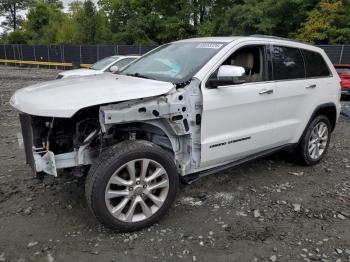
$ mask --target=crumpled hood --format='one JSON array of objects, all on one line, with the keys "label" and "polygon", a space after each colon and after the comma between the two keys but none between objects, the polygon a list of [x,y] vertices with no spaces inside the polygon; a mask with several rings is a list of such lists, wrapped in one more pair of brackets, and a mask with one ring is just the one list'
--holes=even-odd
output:
[{"label": "crumpled hood", "polygon": [[101,75],[89,76],[84,77],[63,79],[45,82],[24,88],[17,91],[10,100],[10,104],[18,110],[28,114],[42,116],[70,118],[80,109],[96,105],[136,99],[157,96],[167,93],[174,87],[172,83],[146,79],[128,76],[106,73]]}]

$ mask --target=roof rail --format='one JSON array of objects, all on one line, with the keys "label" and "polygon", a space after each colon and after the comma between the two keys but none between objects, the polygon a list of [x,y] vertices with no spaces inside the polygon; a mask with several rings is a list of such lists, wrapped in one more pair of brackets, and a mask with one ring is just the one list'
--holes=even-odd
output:
[{"label": "roof rail", "polygon": [[307,43],[296,40],[286,38],[282,37],[275,36],[269,35],[253,34],[254,35],[250,35],[250,37],[255,37],[264,38],[271,39],[282,40],[295,42],[305,44],[309,44]]}]

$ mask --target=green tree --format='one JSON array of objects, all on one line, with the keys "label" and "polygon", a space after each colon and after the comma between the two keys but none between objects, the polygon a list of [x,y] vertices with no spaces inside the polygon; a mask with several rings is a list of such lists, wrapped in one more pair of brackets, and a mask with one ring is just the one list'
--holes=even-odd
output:
[{"label": "green tree", "polygon": [[76,0],[76,1],[73,2],[69,4],[69,8],[68,12],[64,17],[60,27],[56,33],[56,43],[59,44],[78,44],[80,41],[79,37],[80,37],[78,26],[76,19],[78,13],[82,10],[83,6],[82,2]]},{"label": "green tree", "polygon": [[108,18],[111,30],[113,34],[114,41],[126,44],[141,43],[145,44],[162,43],[195,35],[194,15],[190,1],[186,0],[136,0],[132,1],[126,0],[100,0],[98,3],[101,9],[105,13]]},{"label": "green tree", "polygon": [[348,0],[342,1],[327,1],[323,0],[317,7],[310,12],[306,21],[298,31],[296,35],[297,39],[311,43],[315,44],[320,43],[328,43],[332,44],[343,43],[349,43],[350,39],[350,21],[349,17],[350,7],[350,3]]},{"label": "green tree", "polygon": [[60,8],[60,6],[55,3],[49,3],[45,1],[37,1],[29,10],[27,15],[27,19],[24,25],[24,29],[25,29],[28,35],[30,43],[45,44],[50,44],[55,43],[56,39],[56,33],[60,28],[62,21],[64,21],[65,15]]},{"label": "green tree", "polygon": [[80,34],[79,38],[81,42],[82,43],[86,43],[91,44],[95,43],[95,39],[97,32],[98,20],[98,16],[96,8],[94,3],[90,0],[86,0],[83,4],[82,8],[78,11],[75,18],[77,23],[78,29],[79,34]]},{"label": "green tree", "polygon": [[[317,0],[264,0],[260,1],[250,0],[246,0],[242,1],[237,1],[229,6],[229,8],[221,9],[218,5],[215,8],[216,15],[213,15],[212,35],[241,35],[262,34],[275,35],[285,37],[289,37],[291,33],[296,31],[305,20],[309,11],[317,4]],[[218,16],[218,12],[222,12],[222,14]],[[227,1],[224,5],[228,5]]]},{"label": "green tree", "polygon": [[265,0],[262,5],[261,9],[265,10],[264,14],[269,17],[272,25],[270,33],[277,36],[286,37],[292,37],[294,32],[298,30],[302,24],[306,20],[309,11],[316,7],[320,0]]},{"label": "green tree", "polygon": [[96,22],[97,26],[95,40],[96,43],[107,44],[111,44],[113,43],[112,38],[113,40],[113,35],[110,29],[108,18],[104,12],[100,10],[100,11],[97,12],[97,17]]},{"label": "green tree", "polygon": [[[61,0],[1,0],[0,11],[12,14],[3,3],[17,3],[23,10],[31,1],[35,2],[30,7],[22,31],[10,37],[6,33],[0,41],[26,41],[30,43],[41,43],[48,44],[57,43],[82,44],[86,43],[93,44],[159,44],[180,39],[198,36],[218,36],[264,34],[295,38],[313,43],[345,43],[350,41],[350,0],[207,0],[98,0],[99,10],[91,0],[75,0],[70,5],[69,12],[63,13]],[[8,25],[18,24],[18,11],[16,11],[17,22],[13,23],[10,16],[7,20]]]},{"label": "green tree", "polygon": [[20,30],[15,30],[17,31],[10,32],[7,36],[6,42],[9,44],[26,44],[28,39],[27,40],[27,35],[24,31]]},{"label": "green tree", "polygon": [[67,15],[66,15],[62,22],[61,21],[60,26],[56,32],[55,41],[56,44],[78,44],[78,40],[77,38],[78,34],[78,30],[77,26],[75,22],[72,18]]},{"label": "green tree", "polygon": [[63,9],[63,4],[61,0],[45,0],[46,2],[46,3],[50,4],[54,4],[61,9]]},{"label": "green tree", "polygon": [[105,13],[106,17],[108,17],[109,27],[110,32],[112,32],[113,36],[113,42],[124,44],[141,43],[141,42],[146,43],[150,41],[145,30],[146,26],[147,28],[146,21],[147,14],[152,13],[152,1],[138,0],[139,1],[117,0],[100,0],[98,3],[101,9],[101,11]]},{"label": "green tree", "polygon": [[19,12],[24,10],[29,6],[32,1],[30,0],[1,0],[0,3],[0,16],[4,16],[6,20],[2,22],[1,25],[6,30],[12,29],[14,31],[22,24],[23,18],[19,13]]}]

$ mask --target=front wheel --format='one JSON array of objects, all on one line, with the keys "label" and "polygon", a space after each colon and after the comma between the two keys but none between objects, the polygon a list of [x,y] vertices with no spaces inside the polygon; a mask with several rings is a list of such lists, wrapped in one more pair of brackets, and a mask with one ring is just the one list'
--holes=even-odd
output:
[{"label": "front wheel", "polygon": [[296,153],[298,158],[302,164],[310,166],[319,163],[322,159],[326,153],[329,146],[330,139],[331,135],[331,126],[328,118],[323,115],[319,115],[313,119],[307,128],[302,138],[300,143],[297,148],[295,153]]},{"label": "front wheel", "polygon": [[176,167],[174,161],[168,153],[158,146],[146,141],[138,140],[136,141],[127,141],[119,143],[103,153],[99,162],[92,167],[89,173],[86,184],[86,196],[88,204],[96,217],[101,223],[110,228],[121,231],[134,231],[152,225],[165,215],[175,198],[179,183],[179,179]]}]

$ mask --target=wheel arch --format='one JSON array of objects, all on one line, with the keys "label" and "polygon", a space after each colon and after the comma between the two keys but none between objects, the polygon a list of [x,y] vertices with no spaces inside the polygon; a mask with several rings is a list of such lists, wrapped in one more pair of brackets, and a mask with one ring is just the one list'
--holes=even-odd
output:
[{"label": "wheel arch", "polygon": [[337,118],[337,111],[336,106],[334,103],[330,102],[331,103],[325,103],[320,105],[316,107],[311,115],[307,124],[305,127],[303,132],[298,141],[295,145],[296,148],[300,143],[305,134],[306,133],[309,126],[313,119],[319,115],[325,115],[329,120],[331,124],[331,133],[334,129],[336,124]]},{"label": "wheel arch", "polygon": [[120,128],[124,128],[126,127],[130,129],[130,132],[136,132],[137,135],[141,135],[143,137],[136,137],[137,140],[141,138],[148,141],[153,143],[169,151],[174,154],[179,151],[179,139],[168,124],[160,119],[155,119],[157,120],[139,121],[132,122],[126,123],[117,123],[108,127],[108,129],[116,128],[116,129]]},{"label": "wheel arch", "polygon": [[333,103],[327,103],[317,106],[309,120],[308,125],[309,125],[313,118],[314,119],[316,116],[321,115],[325,115],[329,120],[331,124],[331,131],[333,131],[335,127],[337,120],[337,109],[335,104]]}]

